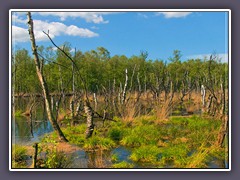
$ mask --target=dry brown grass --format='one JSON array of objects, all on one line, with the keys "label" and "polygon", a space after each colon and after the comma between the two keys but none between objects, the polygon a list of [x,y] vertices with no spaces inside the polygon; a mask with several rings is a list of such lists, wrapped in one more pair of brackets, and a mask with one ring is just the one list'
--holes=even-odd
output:
[{"label": "dry brown grass", "polygon": [[[105,153],[101,150],[97,150],[99,151],[95,151],[95,153],[89,156],[88,163],[88,167],[93,168],[106,168],[108,165],[108,160],[107,162],[108,157],[107,159],[103,154]],[[110,162],[110,158],[109,156],[109,160]]]},{"label": "dry brown grass", "polygon": [[165,102],[158,101],[160,102],[158,103],[156,103],[154,107],[154,111],[157,119],[156,120],[157,123],[161,123],[163,121],[167,121],[172,112],[173,109],[176,104],[177,104],[178,100],[176,97],[175,98],[174,96],[172,100],[169,96],[169,98],[167,98]]},{"label": "dry brown grass", "polygon": [[132,123],[135,118],[138,114],[138,103],[135,102],[131,100],[130,100],[125,104],[127,105],[122,106],[121,109],[121,115],[123,122],[128,123]]}]

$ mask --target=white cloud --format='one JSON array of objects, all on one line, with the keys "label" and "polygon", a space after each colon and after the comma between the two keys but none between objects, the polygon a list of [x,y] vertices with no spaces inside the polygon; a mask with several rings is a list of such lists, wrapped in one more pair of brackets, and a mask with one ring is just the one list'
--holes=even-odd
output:
[{"label": "white cloud", "polygon": [[29,41],[29,37],[28,30],[20,27],[14,26],[12,26],[12,38],[13,42],[25,42]]},{"label": "white cloud", "polygon": [[26,24],[27,23],[27,19],[23,19],[20,17],[16,14],[16,13],[12,15],[12,23],[15,23],[13,24],[18,23]]},{"label": "white cloud", "polygon": [[[213,54],[199,54],[197,55],[192,55],[185,57],[188,59],[210,59],[210,56]],[[216,54],[217,59],[221,61],[223,63],[228,62],[228,53],[222,53],[220,54]]]},{"label": "white cloud", "polygon": [[108,23],[109,21],[104,20],[103,15],[112,14],[117,12],[33,12],[33,14],[36,13],[43,16],[55,16],[59,17],[61,21],[65,21],[66,19],[70,17],[73,18],[82,18],[86,20],[88,22],[96,23],[97,24],[104,23]]},{"label": "white cloud", "polygon": [[[54,46],[55,47],[51,47],[51,50],[56,51],[58,50],[58,48]],[[75,51],[75,49],[73,48],[69,50],[71,51],[69,52],[74,53]],[[65,47],[63,46],[58,46],[62,49]]]},{"label": "white cloud", "polygon": [[185,17],[192,13],[193,12],[157,12],[156,15],[162,15],[163,14],[165,18],[180,18]]},{"label": "white cloud", "polygon": [[138,16],[146,19],[149,17],[147,15],[142,13],[138,13]]},{"label": "white cloud", "polygon": [[[35,37],[37,41],[43,41],[48,40],[47,36],[42,31],[49,32],[50,37],[53,38],[57,36],[64,35],[74,36],[85,37],[89,38],[98,36],[98,34],[93,32],[89,30],[84,28],[80,28],[74,25],[66,26],[65,24],[58,22],[49,22],[38,20],[34,20],[34,31]],[[15,40],[17,42],[25,42],[29,40],[28,30],[26,29],[15,26],[12,26],[13,40]]]},{"label": "white cloud", "polygon": [[99,29],[99,27],[93,26],[90,28],[95,30]]}]

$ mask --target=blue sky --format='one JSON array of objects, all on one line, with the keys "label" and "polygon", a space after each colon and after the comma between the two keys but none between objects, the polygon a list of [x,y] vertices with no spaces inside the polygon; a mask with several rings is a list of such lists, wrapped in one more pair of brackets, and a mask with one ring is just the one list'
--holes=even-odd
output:
[{"label": "blue sky", "polygon": [[[202,58],[212,53],[219,54],[223,61],[227,61],[228,47],[228,12],[34,12],[32,16],[34,23],[36,40],[38,45],[50,46],[52,45],[42,31],[48,31],[58,45],[68,42],[75,48],[84,52],[90,50],[95,49],[100,46],[104,47],[109,51],[111,56],[118,55],[125,55],[129,57],[133,55],[139,55],[141,50],[149,52],[148,59],[154,60],[158,59],[166,61],[176,49],[181,51],[183,60],[190,58]],[[26,14],[23,12],[12,12],[12,44],[14,48],[25,48],[30,50],[30,43],[27,30],[26,19]]]}]

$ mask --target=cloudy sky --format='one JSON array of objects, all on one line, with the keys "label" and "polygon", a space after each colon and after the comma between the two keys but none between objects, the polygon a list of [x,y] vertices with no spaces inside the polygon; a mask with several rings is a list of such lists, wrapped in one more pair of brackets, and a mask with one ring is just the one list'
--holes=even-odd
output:
[{"label": "cloudy sky", "polygon": [[[65,42],[69,42],[72,47],[84,52],[90,50],[95,49],[100,46],[105,47],[110,52],[111,56],[118,55],[125,55],[129,57],[133,55],[139,55],[141,51],[147,51],[149,54],[148,58],[153,60],[157,59],[166,60],[172,55],[173,50],[180,50],[182,54],[182,61],[191,58],[201,58],[208,56],[212,53],[216,53],[221,57],[223,61],[227,61],[228,49],[228,12],[137,12],[116,12],[110,11],[106,12],[48,12],[32,12],[32,16],[34,23],[34,29],[37,45],[43,45],[47,47],[52,45],[43,31],[48,32],[56,44],[61,45]],[[12,25],[12,45],[13,49],[22,48],[27,48],[30,52],[30,42],[26,23],[27,21],[26,12],[12,11],[11,15]]]}]

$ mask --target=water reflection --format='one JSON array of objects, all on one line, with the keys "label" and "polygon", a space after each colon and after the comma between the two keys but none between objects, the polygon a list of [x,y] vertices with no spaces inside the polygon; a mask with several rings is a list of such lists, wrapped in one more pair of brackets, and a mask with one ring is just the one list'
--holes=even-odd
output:
[{"label": "water reflection", "polygon": [[13,119],[12,126],[12,139],[14,143],[21,144],[27,144],[32,142],[39,141],[39,137],[45,134],[53,131],[53,129],[50,122],[45,120],[39,120],[33,119],[31,122],[30,118],[22,116],[20,117],[15,117],[17,118]]}]

